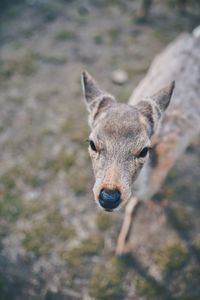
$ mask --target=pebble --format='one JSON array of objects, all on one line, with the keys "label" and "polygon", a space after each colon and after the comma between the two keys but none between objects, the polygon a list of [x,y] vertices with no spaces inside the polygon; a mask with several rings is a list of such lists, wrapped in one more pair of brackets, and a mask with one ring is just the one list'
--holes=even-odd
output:
[{"label": "pebble", "polygon": [[128,75],[126,71],[122,70],[118,69],[120,70],[116,70],[112,72],[112,77],[111,75],[112,82],[116,84],[121,85],[125,84],[128,80]]},{"label": "pebble", "polygon": [[196,27],[192,32],[194,37],[199,38],[200,38],[200,25]]}]

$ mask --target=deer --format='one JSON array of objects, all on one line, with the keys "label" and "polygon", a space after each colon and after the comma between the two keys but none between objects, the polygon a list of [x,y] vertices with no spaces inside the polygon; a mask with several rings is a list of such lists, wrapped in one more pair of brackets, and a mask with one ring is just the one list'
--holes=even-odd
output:
[{"label": "deer", "polygon": [[93,190],[95,201],[105,211],[112,212],[120,208],[125,207],[124,219],[117,243],[116,250],[116,255],[125,255],[131,251],[129,243],[131,230],[136,210],[141,203],[148,203],[160,189],[168,173],[178,159],[200,130],[200,39],[194,30],[193,34],[183,33],[166,47],[162,53],[156,56],[146,75],[133,92],[127,104],[117,102],[114,96],[103,90],[91,75],[86,70],[82,74],[82,85],[85,102],[89,115],[88,120],[91,130],[88,140],[89,146],[89,152],[92,162],[95,179]]}]

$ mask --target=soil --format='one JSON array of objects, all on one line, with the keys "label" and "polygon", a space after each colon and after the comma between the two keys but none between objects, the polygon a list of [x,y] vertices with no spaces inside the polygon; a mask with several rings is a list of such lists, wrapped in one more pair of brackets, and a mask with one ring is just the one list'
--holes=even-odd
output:
[{"label": "soil", "polygon": [[[114,250],[123,216],[123,211],[112,214],[101,212],[94,202],[92,191],[93,179],[91,163],[88,157],[86,140],[89,130],[87,123],[87,114],[82,97],[80,78],[81,71],[86,69],[98,80],[103,88],[114,94],[119,101],[126,102],[132,91],[146,72],[154,56],[159,52],[182,31],[190,31],[200,22],[200,16],[191,10],[182,12],[160,1],[155,1],[147,19],[140,19],[138,13],[140,1],[70,1],[64,0],[54,1],[29,0],[20,1],[3,8],[0,17],[0,195],[0,299],[4,300],[101,299],[116,299],[147,300],[168,299],[191,300],[200,299],[200,248],[199,221],[200,205],[199,199],[200,189],[200,140],[198,136],[170,173],[163,188],[155,198],[152,207],[141,207],[135,219],[131,242],[132,246],[132,256],[124,258],[114,258]],[[128,81],[121,86],[113,83],[112,72],[119,69],[128,73]]]}]

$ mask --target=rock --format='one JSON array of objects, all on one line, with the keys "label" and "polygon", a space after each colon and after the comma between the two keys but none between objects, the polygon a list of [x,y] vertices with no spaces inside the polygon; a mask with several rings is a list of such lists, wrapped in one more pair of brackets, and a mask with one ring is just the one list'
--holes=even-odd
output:
[{"label": "rock", "polygon": [[128,75],[126,71],[122,70],[118,69],[120,70],[117,70],[113,71],[112,75],[111,79],[112,77],[112,82],[116,84],[121,85],[125,84],[128,80]]},{"label": "rock", "polygon": [[196,27],[192,32],[194,37],[199,38],[200,36],[200,25]]},{"label": "rock", "polygon": [[80,5],[78,9],[79,14],[82,16],[84,16],[88,14],[89,12],[89,8],[83,5]]}]

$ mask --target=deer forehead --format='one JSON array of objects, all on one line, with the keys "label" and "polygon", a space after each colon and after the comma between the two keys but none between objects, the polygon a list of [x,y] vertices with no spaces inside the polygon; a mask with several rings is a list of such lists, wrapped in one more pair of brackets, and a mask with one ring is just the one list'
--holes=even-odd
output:
[{"label": "deer forehead", "polygon": [[120,147],[128,149],[131,148],[135,148],[137,149],[141,147],[149,145],[149,139],[148,135],[147,126],[144,119],[139,112],[135,108],[128,105],[121,105],[120,110],[118,106],[108,109],[102,118],[100,118],[96,125],[93,129],[90,138],[101,144],[106,144],[109,148],[114,147]]}]

